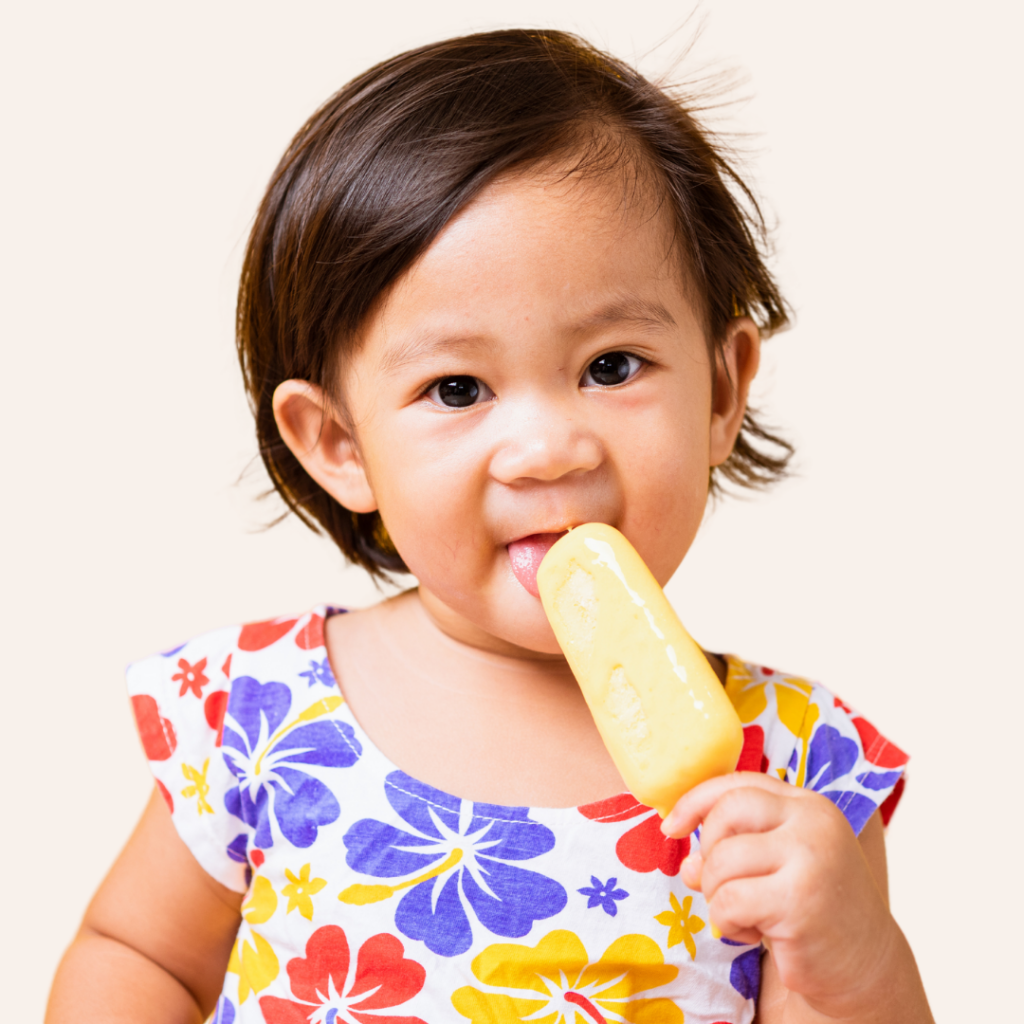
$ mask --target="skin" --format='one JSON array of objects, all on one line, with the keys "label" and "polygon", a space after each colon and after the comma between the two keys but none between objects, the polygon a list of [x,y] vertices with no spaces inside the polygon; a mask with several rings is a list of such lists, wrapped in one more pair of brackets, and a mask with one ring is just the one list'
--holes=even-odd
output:
[{"label": "skin", "polygon": [[[537,167],[497,182],[460,213],[378,304],[345,364],[335,401],[307,381],[286,381],[274,395],[281,435],[315,481],[356,513],[379,510],[393,541],[420,583],[418,590],[326,623],[327,653],[352,712],[386,756],[415,777],[459,796],[498,803],[568,807],[614,795],[624,789],[537,600],[512,574],[506,545],[520,538],[599,519],[627,535],[663,585],[683,560],[705,513],[709,468],[725,461],[735,442],[760,354],[754,322],[739,317],[728,326],[721,360],[710,360],[701,319],[674,251],[668,214],[649,197],[627,202],[621,177],[568,177],[558,168]],[[701,855],[684,864],[684,881],[707,895],[712,917],[727,937],[768,943],[758,1018],[764,1024],[931,1021],[913,957],[888,910],[884,842],[877,815],[859,840],[829,800],[758,775],[738,774],[706,783],[684,796],[664,825],[669,834],[686,834],[703,820]],[[213,1008],[239,918],[239,898],[207,877],[177,836],[161,800],[155,799],[91,905],[55,980],[48,1021],[199,1021]],[[481,400],[465,408],[446,408],[434,385],[456,374],[479,380]],[[628,352],[632,376],[616,387],[599,387],[587,372],[596,357]],[[722,679],[723,661],[708,655]]]}]

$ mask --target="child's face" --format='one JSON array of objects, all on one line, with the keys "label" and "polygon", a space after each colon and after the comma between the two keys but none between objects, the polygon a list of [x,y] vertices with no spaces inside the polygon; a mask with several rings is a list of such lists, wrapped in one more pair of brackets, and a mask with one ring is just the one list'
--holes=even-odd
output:
[{"label": "child's face", "polygon": [[342,394],[357,446],[346,445],[338,423],[318,441],[333,469],[305,463],[316,479],[356,512],[378,508],[398,551],[420,581],[423,603],[449,633],[478,646],[514,653],[558,653],[541,605],[513,573],[507,545],[532,534],[556,534],[589,520],[613,524],[632,541],[661,584],[668,580],[689,548],[705,511],[710,467],[726,459],[739,428],[747,384],[756,369],[757,332],[750,320],[735,321],[726,350],[739,395],[722,378],[713,398],[713,373],[698,313],[689,299],[673,249],[668,210],[630,195],[619,175],[559,181],[557,175],[537,172],[495,183],[456,217],[381,303],[343,374]]}]

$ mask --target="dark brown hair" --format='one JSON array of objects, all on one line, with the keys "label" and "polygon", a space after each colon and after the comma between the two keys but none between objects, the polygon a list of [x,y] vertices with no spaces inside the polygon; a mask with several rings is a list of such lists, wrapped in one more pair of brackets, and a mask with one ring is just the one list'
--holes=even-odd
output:
[{"label": "dark brown hair", "polygon": [[[272,410],[272,395],[282,380],[307,379],[335,395],[340,361],[375,302],[434,240],[451,218],[497,176],[509,168],[572,153],[578,168],[595,161],[628,160],[651,174],[661,196],[674,212],[680,256],[704,317],[709,348],[719,351],[729,320],[741,313],[752,316],[766,334],[787,324],[786,306],[764,262],[766,227],[751,191],[683,104],[621,62],[572,35],[550,30],[505,30],[456,38],[403,53],[363,73],[326,102],[297,133],[277,168],[258,211],[246,251],[237,307],[237,349],[256,423],[260,453],[276,490],[306,525],[326,531],[348,557],[377,576],[406,570],[374,513],[357,515],[341,506],[309,477],[280,437]],[[732,454],[712,475],[712,490],[718,487],[717,473],[741,487],[763,487],[783,475],[793,448],[764,428],[749,410]]]}]

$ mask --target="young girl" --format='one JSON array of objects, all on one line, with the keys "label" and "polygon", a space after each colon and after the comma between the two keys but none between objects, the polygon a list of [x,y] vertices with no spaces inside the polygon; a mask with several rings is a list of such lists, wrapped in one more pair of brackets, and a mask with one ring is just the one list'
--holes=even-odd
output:
[{"label": "young girl", "polygon": [[745,404],[763,335],[785,324],[785,306],[760,256],[761,225],[746,188],[683,107],[624,65],[561,32],[507,31],[456,39],[407,53],[371,70],[338,93],[299,132],[274,175],[249,242],[238,307],[238,347],[265,463],[287,505],[375,576],[411,571],[419,587],[350,615],[332,608],[214,632],[130,668],[130,696],[158,792],[91,906],[53,986],[50,1021],[265,1021],[269,1024],[565,1022],[930,1022],[913,955],[888,910],[883,825],[898,799],[906,756],[819,684],[708,653],[746,728],[739,770],[688,792],[664,822],[625,792],[537,600],[536,566],[559,534],[587,520],[622,529],[663,584],[686,556],[719,478],[757,487],[783,474],[789,447],[765,431]]}]

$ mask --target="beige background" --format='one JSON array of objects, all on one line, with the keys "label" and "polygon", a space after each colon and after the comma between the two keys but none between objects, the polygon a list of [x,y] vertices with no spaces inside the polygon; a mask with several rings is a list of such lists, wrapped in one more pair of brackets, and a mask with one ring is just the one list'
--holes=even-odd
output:
[{"label": "beige background", "polygon": [[[572,28],[656,74],[690,35],[695,22],[659,49],[655,45],[686,21],[689,6],[651,0],[514,0],[492,3],[214,2],[64,2],[11,6],[3,33],[3,439],[2,950],[3,1019],[39,1020],[52,971],[93,889],[127,835],[151,785],[122,691],[124,664],[210,627],[302,609],[320,600],[362,605],[375,591],[324,543],[294,524],[258,531],[277,506],[253,503],[265,480],[251,462],[255,449],[232,349],[232,304],[242,242],[263,186],[291,134],[326,95],[369,64],[413,45],[472,29],[524,23]],[[1019,1011],[1019,816],[1021,496],[1019,445],[1021,187],[1019,6],[1007,2],[706,0],[704,33],[686,68],[711,60],[747,71],[746,101],[729,112],[731,129],[754,134],[752,172],[780,226],[777,270],[797,313],[797,327],[769,344],[762,403],[799,443],[801,476],[764,498],[721,505],[669,592],[702,643],[823,679],[914,755],[908,795],[889,835],[894,909],[913,943],[940,1020],[1009,1019]]]}]

